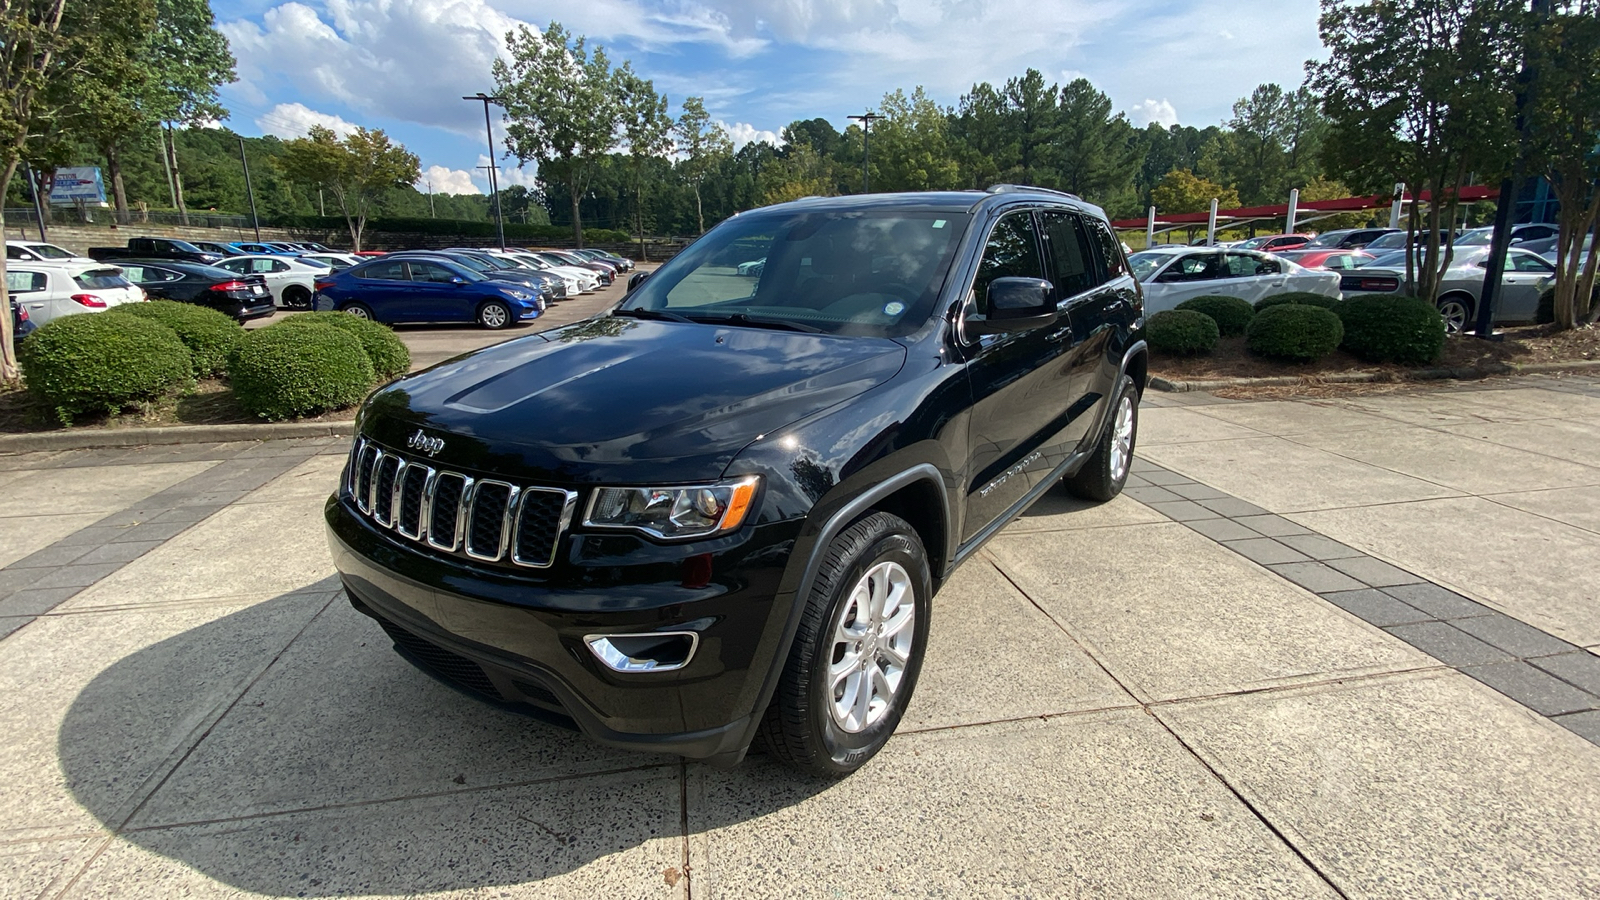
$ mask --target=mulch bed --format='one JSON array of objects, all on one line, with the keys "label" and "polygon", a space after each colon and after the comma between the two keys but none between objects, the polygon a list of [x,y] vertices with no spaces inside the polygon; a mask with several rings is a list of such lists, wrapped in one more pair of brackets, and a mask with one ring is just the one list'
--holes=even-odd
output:
[{"label": "mulch bed", "polygon": [[[182,425],[261,424],[264,420],[250,414],[239,406],[226,382],[219,378],[199,381],[192,392],[159,400],[117,413],[86,413],[78,416],[70,427],[73,431]],[[18,386],[0,387],[0,434],[36,433],[68,430],[58,420],[52,410],[37,403],[32,396]],[[349,409],[294,421],[310,422],[347,420],[352,416]]]}]

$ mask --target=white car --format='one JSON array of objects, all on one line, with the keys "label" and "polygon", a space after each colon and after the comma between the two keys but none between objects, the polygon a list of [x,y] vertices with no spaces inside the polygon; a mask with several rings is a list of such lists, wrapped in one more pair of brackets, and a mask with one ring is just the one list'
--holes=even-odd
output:
[{"label": "white car", "polygon": [[6,284],[12,300],[21,305],[32,321],[41,326],[54,319],[73,314],[99,312],[124,303],[143,302],[146,298],[144,291],[125,278],[120,268],[100,262],[55,264],[19,262],[7,264]]},{"label": "white car", "polygon": [[305,254],[297,258],[303,261],[324,265],[332,271],[341,271],[363,262],[365,258],[334,252],[319,252]]},{"label": "white car", "polygon": [[594,291],[599,287],[599,278],[591,271],[575,267],[560,265],[531,253],[508,251],[503,255],[535,270],[554,274],[563,279],[569,297]]},{"label": "white car", "polygon": [[329,267],[285,256],[249,255],[232,257],[218,262],[213,266],[242,275],[258,274],[263,276],[276,306],[291,309],[310,309],[315,290],[315,279],[331,272]]},{"label": "white car", "polygon": [[11,261],[64,263],[95,263],[92,258],[77,255],[66,249],[50,243],[21,240],[6,240],[6,260]]},{"label": "white car", "polygon": [[1210,248],[1179,247],[1145,250],[1128,258],[1135,277],[1142,283],[1146,312],[1151,313],[1174,309],[1178,304],[1195,297],[1216,295],[1238,297],[1252,303],[1269,296],[1289,292],[1310,292],[1337,299],[1341,297],[1339,272],[1306,269],[1275,255],[1253,251]]}]

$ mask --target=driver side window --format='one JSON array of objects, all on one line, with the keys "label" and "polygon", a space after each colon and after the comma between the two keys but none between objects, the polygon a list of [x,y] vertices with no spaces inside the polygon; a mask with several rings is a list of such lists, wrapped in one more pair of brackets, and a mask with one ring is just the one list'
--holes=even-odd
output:
[{"label": "driver side window", "polygon": [[973,286],[974,312],[985,315],[988,311],[988,287],[991,282],[1000,277],[1015,277],[1044,278],[1043,269],[1032,213],[1027,212],[1008,214],[998,222],[992,231],[984,251]]}]

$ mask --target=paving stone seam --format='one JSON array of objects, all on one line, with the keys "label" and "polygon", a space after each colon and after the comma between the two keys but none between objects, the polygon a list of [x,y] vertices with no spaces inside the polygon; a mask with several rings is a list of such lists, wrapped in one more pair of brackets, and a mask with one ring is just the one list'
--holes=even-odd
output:
[{"label": "paving stone seam", "polygon": [[[1233,502],[1212,500],[1148,503],[1144,505],[1394,636],[1433,658],[1589,740],[1600,745],[1600,730],[1593,726],[1591,713],[1600,709],[1600,693],[1538,665],[1537,660],[1575,653],[1596,657],[1590,651],[1421,576],[1377,558],[1254,505],[1230,497]],[[1209,486],[1138,457],[1131,472],[1143,481],[1166,487]],[[1224,521],[1240,526],[1283,548],[1283,553],[1267,558],[1257,540],[1220,539],[1205,531]],[[1342,549],[1337,557],[1296,551],[1287,539],[1315,538]],[[1509,644],[1539,645],[1539,652],[1520,652]],[[1587,666],[1600,665],[1600,659],[1575,658]],[[1483,621],[1463,627],[1460,623],[1470,619]],[[1305,559],[1297,560],[1285,554],[1293,552]]]},{"label": "paving stone seam", "polygon": [[63,898],[70,893],[115,839],[115,834],[107,833],[87,856],[81,866],[59,873],[39,895],[39,897]]},{"label": "paving stone seam", "polygon": [[1111,713],[1141,710],[1146,705],[1135,697],[1128,703],[999,718],[973,722],[960,722],[948,724],[905,727],[896,727],[895,735],[925,735],[1030,722],[1052,722],[1057,720]]},{"label": "paving stone seam", "polygon": [[682,897],[686,900],[691,900],[693,892],[692,887],[693,876],[692,867],[692,834],[690,828],[689,814],[688,761],[680,757],[678,771],[680,811],[680,877],[682,888]]},{"label": "paving stone seam", "polygon": [[[1334,456],[1365,465],[1468,496],[1481,496],[1464,492],[1460,488],[1419,475],[1397,469],[1330,448],[1317,446],[1297,439],[1306,435],[1283,435],[1280,439],[1304,448],[1328,453]],[[1576,465],[1592,470],[1594,480],[1575,482],[1569,486],[1584,487],[1600,485],[1600,467],[1563,459],[1538,452],[1462,435],[1454,435],[1501,449],[1524,453],[1553,461]],[[1426,426],[1412,426],[1442,434],[1453,434]],[[1501,493],[1519,493],[1516,491],[1507,491]],[[1514,424],[1524,424],[1520,421]]]},{"label": "paving stone seam", "polygon": [[[233,501],[193,504],[193,508],[206,511],[193,521],[160,524],[152,520],[185,505],[177,501],[209,493],[248,495],[318,455],[322,446],[298,445],[273,454],[255,454],[259,447],[243,447],[200,472],[138,500],[0,569],[0,591],[0,642],[8,639],[40,616],[48,614],[102,580],[190,530],[211,515],[229,506]],[[83,558],[124,543],[144,543],[143,549],[125,554],[111,554],[112,561],[86,566],[80,562]],[[35,559],[66,555],[65,563],[36,565]],[[73,577],[89,577],[88,584],[70,584]],[[130,540],[142,533],[152,539],[143,542]],[[67,579],[61,585],[50,584],[56,578]],[[153,456],[158,464],[161,454],[158,450]],[[71,553],[81,546],[83,553]]]}]

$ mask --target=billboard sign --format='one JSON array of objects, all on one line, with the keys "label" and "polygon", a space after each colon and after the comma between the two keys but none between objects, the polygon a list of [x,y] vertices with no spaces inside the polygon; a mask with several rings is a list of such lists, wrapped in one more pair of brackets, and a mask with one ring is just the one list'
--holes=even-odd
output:
[{"label": "billboard sign", "polygon": [[80,200],[87,205],[105,205],[106,197],[100,168],[95,166],[57,168],[49,198],[50,205],[72,206]]}]

